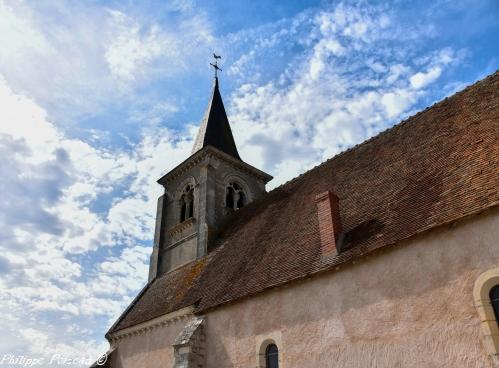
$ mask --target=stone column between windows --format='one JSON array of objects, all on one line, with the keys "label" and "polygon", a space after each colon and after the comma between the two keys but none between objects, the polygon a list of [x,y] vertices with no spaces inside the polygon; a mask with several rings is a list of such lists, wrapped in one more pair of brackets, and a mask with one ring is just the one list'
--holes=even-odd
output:
[{"label": "stone column between windows", "polygon": [[197,258],[201,257],[207,254],[208,244],[210,240],[210,236],[214,228],[215,220],[215,189],[216,183],[215,172],[215,168],[208,163],[200,169],[200,175],[199,206],[199,220],[197,252]]}]

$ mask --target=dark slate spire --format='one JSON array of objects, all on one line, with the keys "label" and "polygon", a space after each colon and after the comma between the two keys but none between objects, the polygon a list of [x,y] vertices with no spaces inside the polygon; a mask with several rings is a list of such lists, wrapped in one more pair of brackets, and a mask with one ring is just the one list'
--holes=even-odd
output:
[{"label": "dark slate spire", "polygon": [[220,93],[218,85],[218,79],[216,76],[212,96],[197,135],[192,152],[193,154],[196,152],[209,145],[214,147],[230,155],[239,160],[241,159],[238,153]]}]

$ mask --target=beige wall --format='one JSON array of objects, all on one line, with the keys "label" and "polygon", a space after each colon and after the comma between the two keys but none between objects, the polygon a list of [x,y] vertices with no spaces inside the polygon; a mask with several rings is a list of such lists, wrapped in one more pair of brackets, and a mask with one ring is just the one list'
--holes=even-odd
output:
[{"label": "beige wall", "polygon": [[173,367],[174,357],[172,345],[175,339],[182,330],[188,319],[181,319],[163,326],[160,325],[139,334],[135,334],[124,338],[116,343],[118,347],[116,353],[111,362],[112,368],[169,368]]},{"label": "beige wall", "polygon": [[[206,368],[258,367],[258,350],[265,339],[277,341],[280,351],[280,368],[364,367],[468,367],[493,368],[493,363],[482,343],[480,324],[473,302],[473,288],[475,280],[484,271],[499,266],[499,208],[457,224],[431,232],[416,239],[321,276],[270,291],[212,311],[206,315]],[[119,340],[117,354],[112,367],[171,368],[174,362],[172,343],[185,325],[185,318]]]},{"label": "beige wall", "polygon": [[257,367],[257,352],[260,342],[269,336],[278,341],[281,358],[281,368],[334,367],[494,367],[482,343],[479,322],[473,303],[473,287],[475,279],[485,270],[499,266],[499,210],[496,209],[470,219],[429,233],[407,243],[382,252],[339,270],[283,288],[277,289],[215,310],[207,314],[206,334],[207,368],[237,367]]}]

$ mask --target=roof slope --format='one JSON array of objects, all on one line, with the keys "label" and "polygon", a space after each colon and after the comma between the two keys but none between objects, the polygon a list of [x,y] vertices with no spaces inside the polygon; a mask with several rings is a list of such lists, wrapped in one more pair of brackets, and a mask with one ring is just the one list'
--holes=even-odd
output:
[{"label": "roof slope", "polygon": [[112,331],[130,327],[134,325],[165,314],[177,310],[193,305],[198,301],[198,293],[193,292],[192,288],[202,271],[210,256],[208,256],[190,263],[187,265],[176,269],[159,278],[155,279],[143,289],[142,294],[135,300],[131,304],[124,314],[111,328]]},{"label": "roof slope", "polygon": [[210,145],[232,156],[237,159],[241,160],[239,155],[237,149],[232,133],[218,86],[218,79],[216,76],[212,95],[199,130],[193,147],[192,154],[209,145]]},{"label": "roof slope", "polygon": [[[377,136],[331,159],[293,180],[279,187],[239,211],[216,241],[217,249],[207,257],[165,275],[154,281],[135,306],[118,321],[111,332],[151,319],[178,309],[180,304],[195,303],[199,312],[330,268],[382,247],[394,244],[432,228],[484,210],[499,204],[499,71],[492,75]],[[315,195],[330,189],[340,198],[340,209],[345,237],[345,251],[327,261],[321,259]],[[183,303],[171,301],[180,289]],[[194,275],[188,279],[180,281],[182,274]]]}]

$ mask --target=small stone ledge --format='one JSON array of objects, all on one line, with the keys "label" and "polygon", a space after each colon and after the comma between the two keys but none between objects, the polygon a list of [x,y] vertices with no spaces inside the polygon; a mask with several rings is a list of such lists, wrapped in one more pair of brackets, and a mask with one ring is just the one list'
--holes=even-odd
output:
[{"label": "small stone ledge", "polygon": [[169,235],[172,236],[173,236],[191,227],[192,227],[195,222],[195,218],[193,217],[190,218],[176,225],[170,229],[168,231]]}]

